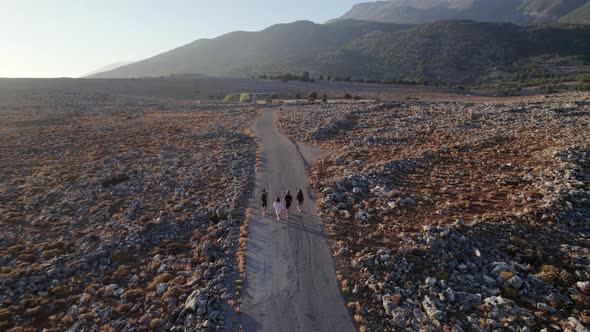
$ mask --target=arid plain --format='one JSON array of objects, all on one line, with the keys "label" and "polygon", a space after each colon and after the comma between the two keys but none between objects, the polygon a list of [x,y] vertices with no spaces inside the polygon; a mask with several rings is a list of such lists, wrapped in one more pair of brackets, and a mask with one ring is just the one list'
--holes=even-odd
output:
[{"label": "arid plain", "polygon": [[[252,127],[266,111],[274,112],[274,126],[300,149],[315,151],[315,158],[304,158],[311,194],[321,218],[317,226],[333,256],[335,275],[351,320],[361,331],[402,330],[448,331],[495,330],[533,331],[545,328],[584,332],[590,323],[590,247],[588,221],[590,217],[590,94],[581,92],[501,98],[433,88],[344,83],[282,83],[279,91],[268,91],[274,84],[259,80],[256,90],[244,90],[255,80],[225,81],[183,78],[174,79],[120,80],[3,80],[0,105],[0,330],[23,331],[101,330],[106,331],[181,330],[240,330],[244,283],[250,278],[244,268],[249,239],[248,222],[252,217],[248,202],[257,201],[255,180],[263,147]],[[216,96],[243,91],[273,93],[278,97],[268,104],[219,103],[208,100]],[[332,101],[348,94],[362,96],[363,102],[280,101],[316,92]]]}]

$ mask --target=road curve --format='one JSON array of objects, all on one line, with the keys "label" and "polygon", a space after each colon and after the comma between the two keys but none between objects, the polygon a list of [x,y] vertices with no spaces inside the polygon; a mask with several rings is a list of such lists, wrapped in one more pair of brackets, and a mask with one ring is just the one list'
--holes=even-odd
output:
[{"label": "road curve", "polygon": [[[256,187],[250,205],[252,213],[249,229],[246,259],[246,279],[243,293],[242,322],[245,331],[330,331],[347,332],[356,330],[347,310],[336,281],[333,261],[315,205],[310,196],[310,192],[305,171],[304,160],[296,145],[279,133],[274,127],[275,110],[266,110],[252,127],[262,147],[261,162],[256,177]],[[282,198],[288,189],[295,198],[298,188],[303,189],[306,200],[301,215],[292,206],[290,219],[277,222],[272,209],[272,201],[278,196]],[[270,206],[266,216],[261,216],[260,194],[263,187],[270,192],[269,199]]]}]

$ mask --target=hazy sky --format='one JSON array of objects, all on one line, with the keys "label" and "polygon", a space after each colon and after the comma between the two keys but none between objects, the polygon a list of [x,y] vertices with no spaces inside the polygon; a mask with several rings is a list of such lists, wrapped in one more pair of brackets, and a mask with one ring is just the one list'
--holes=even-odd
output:
[{"label": "hazy sky", "polygon": [[276,23],[282,23],[305,19],[320,22],[339,16],[361,0],[164,0],[0,0],[0,77],[76,77],[112,63],[122,61],[137,61],[185,44],[200,38],[211,38],[230,31],[239,30],[256,31]]}]

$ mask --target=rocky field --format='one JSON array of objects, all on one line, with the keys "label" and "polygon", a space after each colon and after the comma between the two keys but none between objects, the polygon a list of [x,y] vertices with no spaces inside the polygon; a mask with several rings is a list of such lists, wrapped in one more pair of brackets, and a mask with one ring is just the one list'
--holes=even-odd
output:
[{"label": "rocky field", "polygon": [[590,320],[590,97],[586,94],[568,94],[549,98],[505,99],[476,103],[442,102],[414,102],[353,105],[304,105],[283,107],[277,120],[279,128],[294,140],[310,143],[326,150],[326,156],[310,165],[309,177],[319,197],[319,207],[331,238],[342,289],[361,331],[588,331]]},{"label": "rocky field", "polygon": [[257,145],[247,130],[258,112],[253,108],[194,104],[189,101],[125,97],[99,93],[65,92],[16,97],[3,96],[0,105],[0,331],[76,331],[217,330],[232,326],[231,316],[236,300],[236,252],[248,189],[252,185]]}]

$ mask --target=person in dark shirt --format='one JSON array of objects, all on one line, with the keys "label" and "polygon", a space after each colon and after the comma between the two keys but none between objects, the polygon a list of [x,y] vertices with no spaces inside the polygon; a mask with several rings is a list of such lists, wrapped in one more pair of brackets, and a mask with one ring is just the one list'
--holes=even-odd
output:
[{"label": "person in dark shirt", "polygon": [[304,200],[304,196],[302,190],[300,189],[296,197],[297,201],[297,208],[298,212],[302,213],[302,207]]},{"label": "person in dark shirt", "polygon": [[289,214],[290,208],[292,204],[293,197],[291,195],[289,191],[288,190],[285,196],[284,195],[285,206],[287,218],[288,218]]}]

